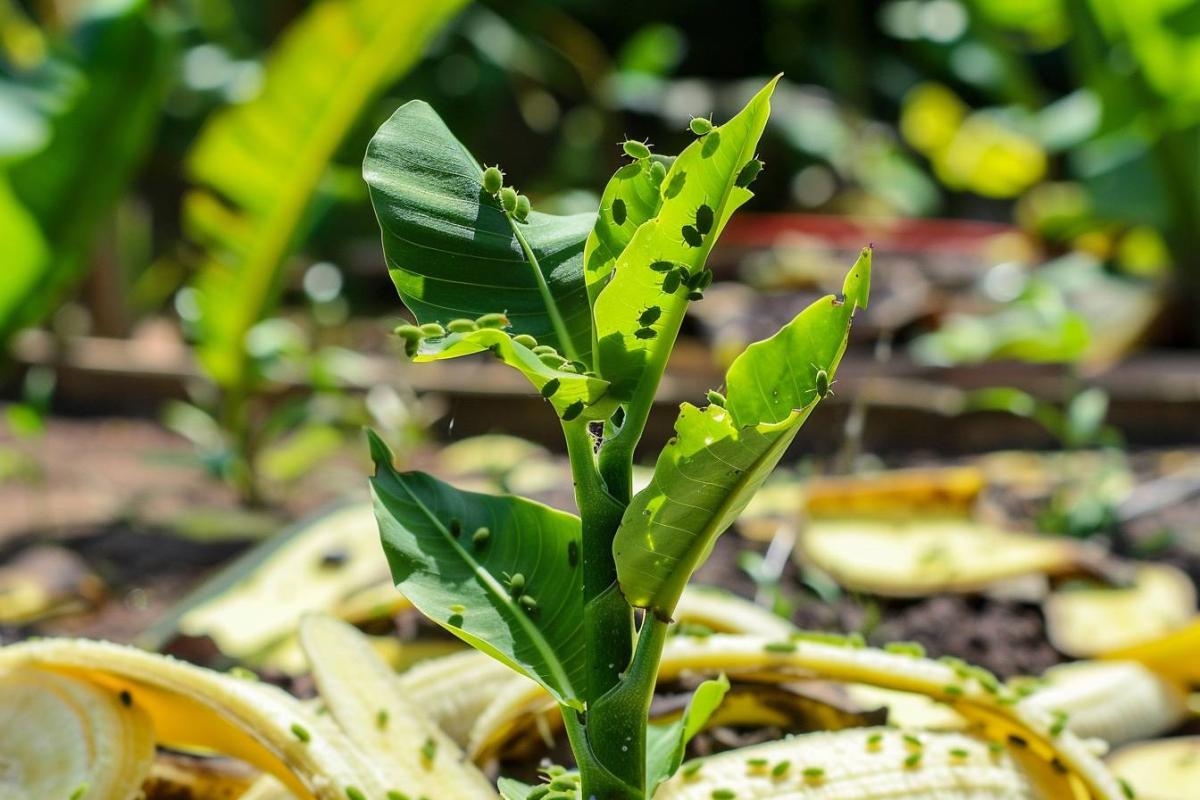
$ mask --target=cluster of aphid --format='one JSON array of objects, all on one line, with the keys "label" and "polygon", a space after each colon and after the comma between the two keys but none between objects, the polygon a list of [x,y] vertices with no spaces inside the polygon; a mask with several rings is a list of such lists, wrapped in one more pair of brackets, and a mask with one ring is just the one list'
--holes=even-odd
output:
[{"label": "cluster of aphid", "polygon": [[665,260],[658,260],[650,264],[650,270],[664,275],[661,287],[663,292],[667,294],[673,294],[682,287],[688,291],[688,300],[699,300],[703,298],[703,293],[713,281],[713,273],[707,268],[692,274],[685,265]]},{"label": "cluster of aphid", "polygon": [[519,193],[511,186],[504,186],[504,173],[496,166],[491,166],[484,170],[482,178],[482,185],[485,192],[496,198],[505,212],[519,223],[526,223],[531,210],[531,202],[527,196]]},{"label": "cluster of aphid", "polygon": [[422,341],[427,338],[434,339],[441,338],[450,333],[466,333],[481,329],[502,329],[508,327],[510,323],[506,315],[502,313],[489,313],[474,319],[456,319],[449,322],[446,326],[433,322],[420,325],[404,324],[395,328],[394,333],[404,341],[406,354],[411,357],[416,354]]},{"label": "cluster of aphid", "polygon": [[578,774],[569,772],[563,767],[559,765],[551,765],[540,769],[547,782],[534,787],[526,796],[526,800],[573,800],[577,797],[580,779]]},{"label": "cluster of aphid", "polygon": [[524,575],[518,572],[511,575],[505,574],[505,579],[510,596],[531,616],[536,616],[538,609],[538,604],[534,596],[526,592],[526,580]]}]

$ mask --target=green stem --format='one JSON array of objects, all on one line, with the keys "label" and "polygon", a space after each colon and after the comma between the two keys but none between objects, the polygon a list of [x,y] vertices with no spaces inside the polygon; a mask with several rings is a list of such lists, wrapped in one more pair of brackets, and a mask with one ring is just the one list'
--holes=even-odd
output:
[{"label": "green stem", "polygon": [[555,300],[549,289],[539,263],[529,244],[521,232],[516,221],[510,215],[505,212],[515,237],[521,246],[526,259],[530,265],[548,315],[551,321],[563,352],[569,360],[578,361],[579,356],[559,311]]},{"label": "green stem", "polygon": [[585,639],[587,646],[588,681],[584,699],[590,702],[596,700],[618,683],[632,656],[633,614],[619,588],[612,548],[613,539],[626,506],[612,497],[605,488],[597,471],[591,436],[583,420],[563,424],[571,465],[577,503],[582,521],[582,553]]}]

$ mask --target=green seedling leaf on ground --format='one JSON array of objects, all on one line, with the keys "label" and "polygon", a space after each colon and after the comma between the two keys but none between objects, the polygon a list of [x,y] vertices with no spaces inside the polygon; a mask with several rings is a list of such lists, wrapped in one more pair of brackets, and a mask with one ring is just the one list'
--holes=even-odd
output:
[{"label": "green seedling leaf on ground", "polygon": [[592,213],[561,217],[532,211],[526,223],[519,223],[503,210],[499,200],[483,189],[483,169],[427,103],[413,100],[398,109],[376,134],[368,147],[363,169],[383,236],[383,247],[391,277],[404,302],[420,322],[448,324],[451,320],[504,311],[510,321],[512,334],[528,334],[572,360],[590,364],[592,333],[587,291],[583,274],[583,248],[596,218]]},{"label": "green seedling leaf on ground", "polygon": [[683,714],[679,719],[664,725],[651,725],[647,732],[647,788],[651,797],[659,785],[672,777],[682,764],[687,744],[707,723],[722,702],[730,687],[728,679],[723,675],[717,679],[704,681],[696,689]]},{"label": "green seedling leaf on ground", "polygon": [[[738,182],[747,164],[755,159],[759,139],[770,112],[770,100],[777,78],[761,90],[736,117],[693,142],[674,160],[660,187],[662,202],[656,216],[640,225],[616,260],[615,273],[594,302],[598,371],[611,382],[616,398],[628,401],[640,386],[652,391],[675,340],[688,303],[689,289],[680,279],[699,275],[724,225],[734,211],[754,195]],[[644,324],[642,315],[652,308],[660,309],[652,322]],[[643,384],[643,376],[652,365],[650,379]],[[672,270],[662,270],[664,262],[675,266]]]},{"label": "green seedling leaf on ground", "polygon": [[578,558],[580,519],[526,499],[460,491],[423,473],[397,473],[386,445],[374,433],[369,433],[376,472],[371,484],[383,544],[396,586],[421,612],[453,634],[541,684],[559,703],[579,707],[585,675],[581,575]]},{"label": "green seedling leaf on ground", "polygon": [[749,346],[735,361],[726,375],[727,397],[725,407],[713,405],[700,409],[685,403],[676,424],[676,437],[660,454],[651,483],[634,497],[624,515],[613,545],[622,592],[633,605],[648,608],[664,620],[670,617],[691,574],[706,559],[717,537],[733,523],[784,453],[806,418],[823,396],[818,387],[823,372],[826,386],[831,385],[846,345],[853,311],[866,303],[870,280],[871,250],[865,249],[845,280],[842,300],[829,295],[815,302],[771,338]]}]

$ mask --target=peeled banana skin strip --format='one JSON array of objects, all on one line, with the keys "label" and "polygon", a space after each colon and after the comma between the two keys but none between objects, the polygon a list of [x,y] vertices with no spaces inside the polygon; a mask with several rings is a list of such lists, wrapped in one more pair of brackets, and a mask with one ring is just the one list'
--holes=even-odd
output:
[{"label": "peeled banana skin strip", "polygon": [[1136,662],[1095,661],[1070,663],[1050,669],[1044,677],[1049,683],[1020,702],[1021,711],[1039,710],[1045,713],[1066,715],[1068,729],[1078,737],[1098,739],[1111,746],[1157,737],[1177,727],[1188,715],[1187,695],[1180,686],[1160,677]]},{"label": "peeled banana skin strip", "polygon": [[146,711],[119,693],[67,675],[17,665],[0,668],[0,798],[71,798],[75,800],[131,800],[138,795],[154,760],[154,729]]},{"label": "peeled banana skin strip", "polygon": [[704,800],[724,796],[745,800],[874,800],[1047,800],[1051,797],[1038,788],[1012,756],[972,736],[956,733],[907,734],[892,728],[855,728],[832,732],[811,733],[726,752],[685,764],[683,769],[660,789],[654,800]]},{"label": "peeled banana skin strip", "polygon": [[281,689],[210,671],[170,658],[106,642],[72,639],[48,639],[24,642],[0,649],[0,670],[21,667],[41,669],[74,677],[116,693],[127,693],[131,703],[144,710],[152,722],[159,743],[183,749],[195,749],[218,752],[239,758],[277,777],[294,795],[305,800],[344,800],[349,786],[370,797],[383,796],[390,788],[376,768],[327,717],[320,716]]},{"label": "peeled banana skin strip", "polygon": [[[1065,729],[1058,714],[1037,706],[1023,707],[997,683],[972,673],[964,666],[875,649],[802,640],[775,640],[763,637],[715,634],[707,637],[674,636],[665,649],[659,680],[672,680],[683,673],[714,674],[725,672],[732,678],[789,681],[804,677],[862,683],[925,695],[943,702],[967,719],[976,733],[990,740],[1009,743],[1011,751],[1020,753],[1032,765],[1046,767],[1048,777],[1069,783],[1069,790],[1059,796],[1101,800],[1124,800],[1120,785],[1087,744]],[[543,692],[535,686],[524,693],[513,691],[497,696],[495,704],[484,711],[470,741],[468,752],[473,758],[493,748],[496,733],[503,732],[516,717],[540,711],[546,702]]]},{"label": "peeled banana skin strip", "polygon": [[300,642],[307,656],[324,705],[347,736],[384,774],[391,789],[409,797],[427,797],[442,800],[494,800],[498,796],[490,781],[471,763],[465,761],[460,747],[425,714],[421,707],[404,693],[394,672],[376,653],[365,636],[347,623],[325,615],[308,615],[302,620],[299,631]]}]

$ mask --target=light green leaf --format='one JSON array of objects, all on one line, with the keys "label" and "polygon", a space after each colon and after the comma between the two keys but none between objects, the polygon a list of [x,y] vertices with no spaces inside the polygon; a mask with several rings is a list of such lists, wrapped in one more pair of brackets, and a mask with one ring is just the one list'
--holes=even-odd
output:
[{"label": "light green leaf", "polygon": [[505,777],[499,778],[497,787],[503,800],[525,800],[534,787],[517,780]]},{"label": "light green leaf", "polygon": [[547,397],[559,415],[576,410],[581,403],[583,410],[576,415],[586,419],[605,419],[612,413],[615,403],[606,397],[608,383],[598,378],[548,366],[529,348],[517,342],[507,333],[498,329],[487,328],[464,333],[450,333],[443,337],[423,339],[419,349],[413,360],[417,362],[433,361],[490,351],[505,363],[517,369],[541,392],[546,393],[548,383],[555,381],[558,388]]},{"label": "light green leaf", "polygon": [[828,295],[812,304],[773,337],[749,346],[727,371],[727,407],[711,405],[702,410],[685,403],[675,425],[677,435],[660,454],[651,483],[634,497],[623,518],[613,543],[620,587],[631,604],[650,609],[661,618],[669,619],[691,574],[707,557],[717,537],[732,524],[772,470],[820,398],[817,387],[817,372],[824,369],[831,384],[845,348],[854,309],[866,304],[870,277],[870,250],[864,250],[847,277],[842,301]]},{"label": "light green leaf", "polygon": [[[541,684],[557,701],[581,709],[585,676],[581,570],[578,558],[582,525],[577,517],[522,498],[463,492],[422,473],[398,473],[392,466],[391,455],[383,441],[369,432],[376,472],[371,484],[384,549],[397,587],[425,615],[461,639]],[[511,579],[522,575],[524,595],[537,601],[536,610],[528,610],[509,587]],[[485,542],[475,542],[476,532],[485,527],[489,532]]]},{"label": "light green leaf", "polygon": [[[46,246],[35,260],[19,260],[15,275],[0,276],[0,341],[20,327],[36,323],[54,310],[60,297],[85,274],[97,230],[109,217],[151,145],[171,72],[167,65],[170,48],[168,37],[152,22],[152,10],[147,0],[116,0],[86,7],[69,33],[69,45],[35,70],[15,80],[0,80],[0,93],[15,95],[27,111],[41,116],[40,142],[26,137],[25,146],[7,154],[12,160],[4,165],[12,192],[0,222],[0,239],[7,258],[10,232],[35,221]],[[32,253],[26,243],[23,256]],[[25,211],[13,211],[18,203]],[[11,269],[6,262],[0,272]]]},{"label": "light green leaf", "polygon": [[[623,165],[616,171],[603,192],[595,225],[586,242],[584,252],[585,277],[590,302],[594,304],[600,292],[604,288],[619,257],[641,224],[657,215],[662,203],[659,184],[652,176],[653,163],[660,160],[666,169],[672,162],[663,158],[654,158]],[[624,219],[619,225],[616,217],[620,217],[618,202],[623,205]]]},{"label": "light green leaf", "polygon": [[681,718],[665,725],[650,725],[647,731],[646,755],[647,759],[647,783],[648,795],[652,796],[659,785],[672,777],[681,765],[687,744],[703,728],[722,702],[730,687],[728,679],[723,674],[717,679],[704,681],[695,690]]},{"label": "light green leaf", "polygon": [[421,58],[428,41],[466,0],[326,0],[311,5],[285,32],[267,61],[262,91],[250,101],[233,105],[217,113],[201,132],[187,162],[190,177],[202,187],[187,197],[184,223],[189,235],[206,249],[206,261],[197,279],[202,317],[200,359],[212,377],[225,387],[249,383],[251,366],[243,343],[249,330],[270,312],[282,287],[286,258],[301,238],[314,199],[340,146],[373,100]]},{"label": "light green leaf", "polygon": [[486,313],[505,312],[515,334],[528,334],[557,349],[569,359],[591,364],[591,330],[590,309],[583,274],[583,248],[596,217],[590,213],[563,217],[531,212],[526,225],[509,220],[496,199],[482,190],[482,168],[427,103],[413,100],[400,108],[380,128],[368,147],[363,169],[383,236],[383,246],[391,276],[406,306],[423,322],[447,323],[456,318],[476,318]]},{"label": "light green leaf", "polygon": [[[661,186],[662,203],[656,216],[641,225],[616,260],[615,274],[596,299],[594,312],[596,331],[598,372],[612,383],[614,395],[620,400],[628,400],[643,383],[642,378],[649,368],[655,383],[674,344],[687,304],[687,289],[683,286],[668,294],[662,290],[667,273],[652,270],[652,263],[664,261],[677,263],[691,275],[699,274],[728,217],[753,195],[749,190],[736,184],[745,165],[755,158],[758,141],[770,112],[770,98],[778,78],[761,90],[736,117],[689,145],[675,160]],[[696,225],[698,210],[703,204],[713,211],[712,229],[693,246],[684,239],[684,227]],[[659,313],[649,326],[642,323],[642,315],[655,306]],[[653,330],[652,336],[637,331]]]}]

